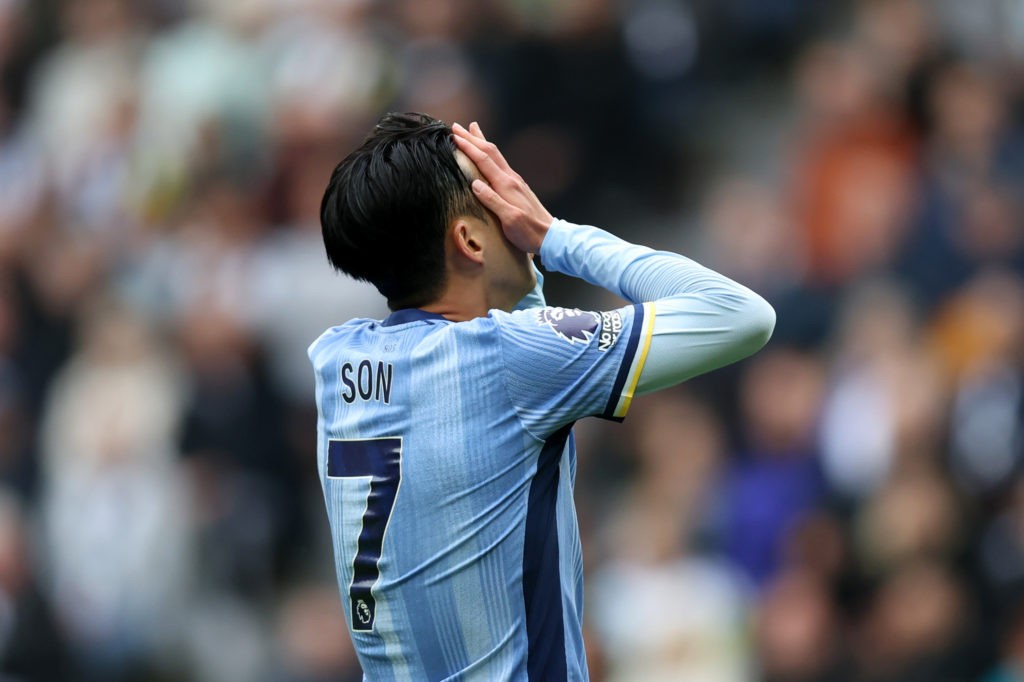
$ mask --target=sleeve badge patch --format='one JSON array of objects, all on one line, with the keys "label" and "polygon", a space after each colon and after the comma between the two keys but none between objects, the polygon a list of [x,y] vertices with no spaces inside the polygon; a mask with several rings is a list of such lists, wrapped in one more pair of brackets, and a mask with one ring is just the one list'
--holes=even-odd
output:
[{"label": "sleeve badge patch", "polygon": [[585,344],[589,342],[601,323],[601,319],[596,313],[575,309],[553,308],[541,308],[536,311],[537,323],[542,326],[548,326],[561,338],[570,343],[581,342]]}]

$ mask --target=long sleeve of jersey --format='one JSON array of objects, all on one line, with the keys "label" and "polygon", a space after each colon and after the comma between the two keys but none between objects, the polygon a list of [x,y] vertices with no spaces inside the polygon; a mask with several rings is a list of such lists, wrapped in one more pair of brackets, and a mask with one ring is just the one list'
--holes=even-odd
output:
[{"label": "long sleeve of jersey", "polygon": [[637,393],[644,393],[663,388],[746,357],[761,348],[771,336],[775,322],[775,311],[763,298],[744,286],[683,256],[632,244],[595,227],[578,225],[555,219],[539,251],[546,268],[586,280],[637,304],[644,303],[653,316],[649,346],[637,384]]}]

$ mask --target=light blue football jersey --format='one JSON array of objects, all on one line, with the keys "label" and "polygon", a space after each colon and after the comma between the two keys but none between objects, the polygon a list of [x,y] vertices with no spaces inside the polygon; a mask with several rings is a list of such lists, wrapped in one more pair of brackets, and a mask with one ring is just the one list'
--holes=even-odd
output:
[{"label": "light blue football jersey", "polygon": [[546,307],[511,312],[492,311],[488,316],[457,324],[422,310],[399,310],[383,321],[359,319],[328,330],[309,348],[317,382],[319,469],[333,540],[337,576],[352,637],[367,680],[585,680],[588,676],[582,637],[582,558],[572,494],[576,461],[571,425],[588,414],[621,419],[630,405],[650,342],[655,309],[648,302],[601,313]]}]

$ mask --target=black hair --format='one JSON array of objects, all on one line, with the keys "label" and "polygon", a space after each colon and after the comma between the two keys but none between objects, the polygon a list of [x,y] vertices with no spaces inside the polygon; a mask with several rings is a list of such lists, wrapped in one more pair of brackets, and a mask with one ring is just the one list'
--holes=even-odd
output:
[{"label": "black hair", "polygon": [[442,292],[445,282],[445,233],[452,219],[463,214],[484,217],[484,210],[471,191],[470,180],[457,163],[452,132],[446,124],[422,113],[385,113],[361,146],[340,162],[331,175],[321,205],[321,226],[328,260],[334,268],[354,278],[371,282],[387,299],[391,310],[422,306],[434,301]]}]

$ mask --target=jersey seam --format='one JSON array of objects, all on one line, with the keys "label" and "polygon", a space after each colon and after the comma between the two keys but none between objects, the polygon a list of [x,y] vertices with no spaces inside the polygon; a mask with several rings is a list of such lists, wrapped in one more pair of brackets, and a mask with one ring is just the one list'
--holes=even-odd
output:
[{"label": "jersey seam", "polygon": [[500,361],[502,368],[502,382],[506,392],[506,396],[515,414],[517,419],[525,432],[539,442],[543,443],[546,439],[540,437],[528,426],[523,417],[519,407],[513,399],[508,380],[509,369],[504,351],[505,342],[504,342],[500,327],[501,323],[494,319],[495,329],[498,339]]}]

